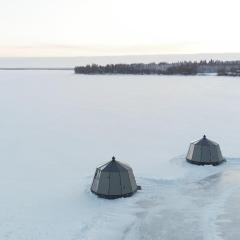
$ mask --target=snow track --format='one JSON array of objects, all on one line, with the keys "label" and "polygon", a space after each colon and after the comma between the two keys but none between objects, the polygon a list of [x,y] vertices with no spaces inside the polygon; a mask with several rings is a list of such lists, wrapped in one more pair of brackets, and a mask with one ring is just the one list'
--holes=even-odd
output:
[{"label": "snow track", "polygon": [[181,239],[190,240],[194,239],[198,240],[223,240],[220,224],[219,219],[225,211],[225,206],[229,199],[239,187],[234,184],[237,174],[240,169],[239,159],[228,159],[227,163],[218,167],[206,166],[196,166],[185,163],[184,158],[177,158],[172,161],[172,164],[178,164],[185,175],[181,178],[168,180],[160,179],[138,178],[138,183],[142,186],[143,190],[134,195],[132,198],[120,199],[112,201],[98,198],[87,191],[86,196],[91,204],[96,206],[91,211],[91,218],[81,223],[82,227],[79,234],[74,240],[101,239],[109,239],[130,240],[134,239],[147,240],[155,239],[168,240],[176,240]]}]

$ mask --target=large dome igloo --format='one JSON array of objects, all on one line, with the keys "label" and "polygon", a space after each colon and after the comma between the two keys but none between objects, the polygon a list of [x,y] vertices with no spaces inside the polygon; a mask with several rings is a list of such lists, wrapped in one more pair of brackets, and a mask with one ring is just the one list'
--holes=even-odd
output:
[{"label": "large dome igloo", "polygon": [[128,197],[134,194],[140,187],[137,186],[133,172],[132,168],[126,164],[120,162],[115,160],[114,156],[111,161],[97,168],[94,177],[93,182],[91,187],[91,191],[100,197],[112,199],[117,198],[124,197]]}]

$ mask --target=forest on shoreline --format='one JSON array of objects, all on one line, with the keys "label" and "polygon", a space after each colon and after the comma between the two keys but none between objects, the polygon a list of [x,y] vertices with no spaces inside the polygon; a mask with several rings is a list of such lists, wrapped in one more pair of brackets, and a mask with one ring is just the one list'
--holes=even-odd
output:
[{"label": "forest on shoreline", "polygon": [[127,74],[148,75],[152,74],[165,75],[188,75],[207,74],[211,74],[215,73],[220,76],[240,76],[240,61],[217,61],[213,60],[207,61],[187,61],[171,63],[164,62],[156,63],[149,63],[147,64],[143,63],[121,64],[115,64],[99,65],[95,64],[83,66],[75,66],[74,70],[76,74]]}]

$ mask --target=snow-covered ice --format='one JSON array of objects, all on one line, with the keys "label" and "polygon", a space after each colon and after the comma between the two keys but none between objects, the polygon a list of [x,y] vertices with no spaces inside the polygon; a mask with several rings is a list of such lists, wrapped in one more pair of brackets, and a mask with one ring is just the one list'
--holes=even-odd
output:
[{"label": "snow-covered ice", "polygon": [[[74,75],[71,71],[0,71],[0,194],[0,240],[66,240],[123,239],[128,240],[137,239],[186,240],[190,239],[219,240],[237,240],[240,236],[238,228],[240,222],[238,205],[240,198],[240,178],[239,121],[240,82],[238,78],[210,76],[185,77],[181,76],[123,76],[119,75],[95,76]],[[113,200],[101,199],[92,194],[89,189],[96,166],[110,160],[113,154],[120,160],[127,162],[132,166],[138,183],[143,189],[130,198]],[[191,141],[202,137],[203,133],[220,144],[223,154],[229,161],[217,167],[191,165],[185,162],[184,157]]]}]

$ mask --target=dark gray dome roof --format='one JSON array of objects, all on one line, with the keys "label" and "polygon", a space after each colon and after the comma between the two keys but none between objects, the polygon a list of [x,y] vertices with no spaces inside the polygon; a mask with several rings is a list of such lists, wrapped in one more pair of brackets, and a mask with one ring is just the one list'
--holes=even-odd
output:
[{"label": "dark gray dome roof", "polygon": [[214,145],[215,146],[219,144],[211,140],[206,138],[206,135],[204,135],[203,138],[197,141],[193,142],[194,144],[199,145]]},{"label": "dark gray dome roof", "polygon": [[112,157],[112,161],[109,162],[97,168],[100,169],[101,171],[108,172],[112,172],[127,171],[131,169],[131,167],[124,163],[122,163],[118,161],[115,160],[115,157]]}]

